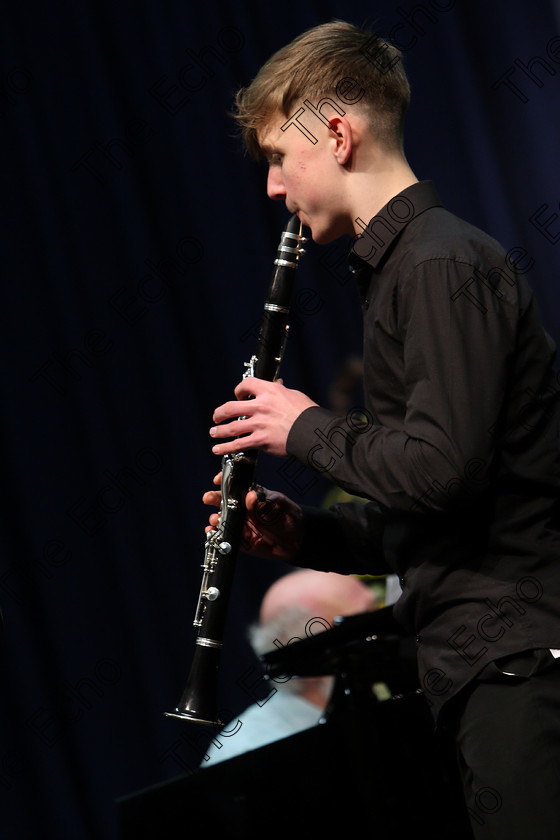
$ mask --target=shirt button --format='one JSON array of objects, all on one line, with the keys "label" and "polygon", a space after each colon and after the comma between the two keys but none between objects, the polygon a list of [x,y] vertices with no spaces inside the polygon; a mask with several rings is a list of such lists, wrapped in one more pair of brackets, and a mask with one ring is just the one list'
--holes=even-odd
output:
[{"label": "shirt button", "polygon": [[399,577],[399,581],[401,588],[403,588],[404,590],[405,584],[405,580],[404,576],[400,576],[402,577]]},{"label": "shirt button", "polygon": [[423,639],[421,634],[417,634],[416,637],[416,644],[419,645],[422,643]]}]

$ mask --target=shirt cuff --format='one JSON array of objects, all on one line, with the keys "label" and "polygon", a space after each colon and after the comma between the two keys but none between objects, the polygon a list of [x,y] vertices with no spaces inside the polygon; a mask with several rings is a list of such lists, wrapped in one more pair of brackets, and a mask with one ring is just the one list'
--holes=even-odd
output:
[{"label": "shirt cuff", "polygon": [[289,432],[286,444],[287,453],[297,459],[303,464],[315,471],[324,472],[329,472],[329,451],[328,446],[322,458],[327,462],[325,466],[318,456],[319,451],[325,449],[324,442],[316,432],[327,428],[334,422],[342,423],[342,419],[336,413],[319,406],[311,406],[303,411],[296,419]]}]

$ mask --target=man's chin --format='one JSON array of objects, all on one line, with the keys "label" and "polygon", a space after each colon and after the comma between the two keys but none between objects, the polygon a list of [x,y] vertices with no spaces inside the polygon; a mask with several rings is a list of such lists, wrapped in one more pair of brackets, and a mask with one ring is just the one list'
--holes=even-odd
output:
[{"label": "man's chin", "polygon": [[318,224],[306,220],[306,215],[302,213],[303,217],[299,216],[302,223],[306,227],[308,232],[310,231],[311,239],[316,243],[322,245],[328,244],[338,239],[344,234],[340,229],[337,230],[336,225],[332,225],[322,227]]},{"label": "man's chin", "polygon": [[340,234],[329,230],[313,230],[311,227],[311,237],[314,242],[321,245],[325,245],[330,243],[339,238]]}]

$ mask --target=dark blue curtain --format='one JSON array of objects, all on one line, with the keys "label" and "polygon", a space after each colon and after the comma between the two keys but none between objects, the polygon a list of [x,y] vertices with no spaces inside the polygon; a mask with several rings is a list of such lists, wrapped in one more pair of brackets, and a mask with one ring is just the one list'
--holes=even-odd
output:
[{"label": "dark blue curtain", "polygon": [[[204,525],[208,514],[200,499],[220,465],[210,451],[208,432],[213,408],[228,398],[251,354],[285,208],[265,196],[265,170],[243,155],[229,111],[235,89],[249,82],[266,58],[306,28],[335,17],[370,26],[402,47],[413,90],[407,137],[407,155],[419,179],[433,178],[447,207],[499,239],[532,281],[548,331],[560,340],[557,281],[560,264],[560,116],[560,14],[556,3],[453,0],[263,3],[83,0],[79,3],[7,4],[0,31],[3,168],[2,279],[3,402],[0,413],[3,481],[0,560],[1,658],[0,824],[5,839],[117,838],[115,798],[195,770],[203,758],[209,733],[163,717],[179,700],[193,650],[192,620],[200,583]],[[355,291],[342,267],[343,248],[310,244],[298,278],[300,291],[283,371],[284,381],[328,405],[330,385],[343,358],[360,352],[360,314]],[[287,566],[241,558],[228,620],[219,705],[233,716],[251,702],[258,671],[244,634],[265,589]],[[263,457],[258,465],[261,481],[307,503],[321,503],[328,487],[296,464]]]}]

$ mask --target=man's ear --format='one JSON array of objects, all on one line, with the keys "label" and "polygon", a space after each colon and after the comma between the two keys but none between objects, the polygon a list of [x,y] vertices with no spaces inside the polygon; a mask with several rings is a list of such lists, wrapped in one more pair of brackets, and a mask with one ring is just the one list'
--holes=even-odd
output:
[{"label": "man's ear", "polygon": [[329,129],[330,135],[333,145],[333,151],[337,160],[340,165],[345,165],[348,161],[352,152],[353,142],[352,128],[347,118],[343,116],[332,115],[329,119],[330,124]]}]

